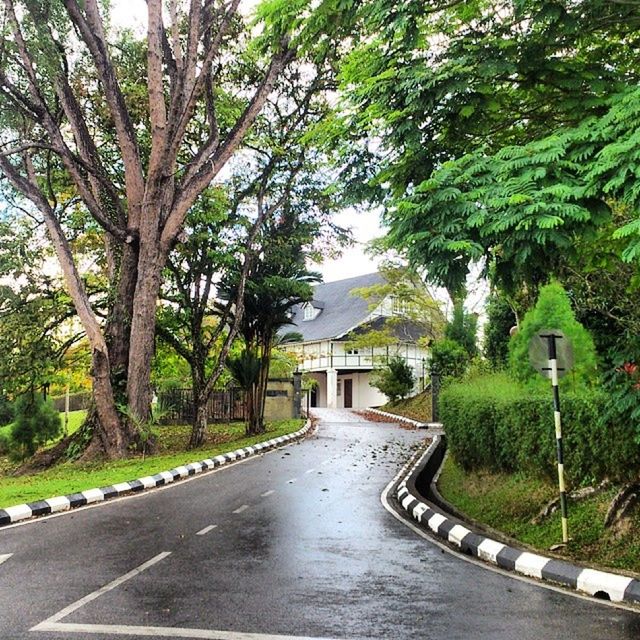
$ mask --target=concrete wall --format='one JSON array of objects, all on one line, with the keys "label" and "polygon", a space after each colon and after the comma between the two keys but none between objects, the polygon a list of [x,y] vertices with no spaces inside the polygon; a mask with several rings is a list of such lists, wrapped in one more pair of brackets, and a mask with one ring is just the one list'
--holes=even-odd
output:
[{"label": "concrete wall", "polygon": [[276,420],[284,420],[293,418],[294,414],[294,389],[292,380],[269,380],[265,405],[265,420],[269,421]]}]

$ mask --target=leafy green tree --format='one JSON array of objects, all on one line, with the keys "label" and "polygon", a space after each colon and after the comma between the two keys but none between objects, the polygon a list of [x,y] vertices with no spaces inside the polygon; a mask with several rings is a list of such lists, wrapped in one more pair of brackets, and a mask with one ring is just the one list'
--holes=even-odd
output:
[{"label": "leafy green tree", "polygon": [[412,390],[415,384],[415,379],[413,370],[403,358],[398,357],[394,357],[389,360],[387,365],[381,369],[375,370],[371,378],[371,385],[380,390],[392,403],[407,396]]},{"label": "leafy green tree", "polygon": [[539,375],[529,362],[529,344],[534,335],[545,329],[560,329],[571,343],[575,362],[571,372],[568,377],[571,381],[586,383],[594,380],[596,373],[596,355],[593,340],[589,333],[575,318],[568,295],[559,283],[552,283],[541,288],[536,306],[526,314],[517,333],[511,338],[509,360],[512,373],[520,381],[538,380]]},{"label": "leafy green tree", "polygon": [[[20,197],[22,208],[44,222],[68,289],[91,348],[94,404],[91,451],[113,457],[124,457],[138,438],[134,424],[147,422],[152,396],[150,376],[155,343],[155,317],[162,276],[170,252],[181,239],[186,216],[198,198],[237,153],[270,95],[277,91],[278,81],[296,58],[305,68],[300,81],[314,82],[316,68],[328,65],[336,49],[328,35],[334,27],[340,34],[339,8],[332,1],[310,9],[306,3],[263,2],[251,19],[239,8],[240,0],[172,2],[166,12],[162,0],[147,0],[147,36],[113,34],[109,24],[109,4],[94,0],[54,2],[7,0],[0,10],[4,44],[0,61],[0,129],[4,146],[0,155],[3,189]],[[101,242],[109,273],[108,317],[104,323],[88,292],[73,245],[73,233],[67,222],[74,215],[91,225]],[[126,404],[136,420],[123,420],[116,406]]]},{"label": "leafy green tree", "polygon": [[[312,244],[318,221],[301,219],[297,210],[285,208],[277,218],[267,222],[261,234],[261,250],[257,253],[247,279],[243,297],[244,314],[239,325],[239,333],[245,343],[245,348],[260,359],[261,369],[255,392],[252,396],[255,404],[247,422],[247,434],[264,433],[264,408],[269,374],[271,355],[278,333],[291,322],[290,311],[293,306],[312,299],[313,292],[311,284],[320,280],[320,274],[307,270],[306,263],[307,253],[306,248]],[[237,276],[232,276],[221,289],[223,300],[233,300],[237,295]]]},{"label": "leafy green tree", "polygon": [[464,348],[470,358],[474,357],[477,353],[477,323],[478,319],[476,314],[466,312],[463,301],[459,300],[454,303],[453,314],[451,321],[447,323],[444,334],[446,338],[456,342]]},{"label": "leafy green tree", "polygon": [[487,322],[484,328],[484,342],[483,349],[484,355],[495,369],[502,369],[508,364],[510,329],[516,325],[516,318],[512,308],[507,299],[494,291],[489,298],[487,304]]},{"label": "leafy green tree", "polygon": [[[355,183],[363,182],[362,172],[345,170],[347,186],[353,186],[354,198],[374,198],[384,204],[383,218],[389,228],[384,245],[399,252],[455,298],[464,285],[470,262],[482,258],[496,280],[511,290],[524,281],[536,285],[545,283],[556,268],[560,257],[573,252],[575,236],[594,229],[609,219],[606,197],[633,183],[634,144],[625,144],[637,134],[637,63],[629,53],[629,43],[637,41],[640,9],[636,3],[613,3],[597,0],[563,3],[528,0],[510,3],[482,2],[406,2],[399,5],[388,0],[373,0],[363,5],[361,26],[365,34],[343,65],[342,79],[349,106],[332,139],[343,141],[344,162],[367,160],[366,189]],[[373,148],[366,142],[373,136],[380,142]],[[635,234],[633,226],[622,233]]]},{"label": "leafy green tree", "polygon": [[465,348],[457,342],[447,338],[443,338],[432,343],[431,348],[430,369],[432,374],[437,374],[440,378],[453,377],[461,377],[465,372],[469,363],[469,355]]},{"label": "leafy green tree", "polygon": [[0,389],[14,397],[28,391],[54,381],[56,374],[64,365],[65,359],[82,337],[82,332],[75,328],[72,322],[76,312],[57,278],[44,276],[47,260],[50,256],[36,227],[13,215],[0,218],[0,353],[5,354],[0,360]]},{"label": "leafy green tree", "polygon": [[61,417],[50,401],[46,401],[38,394],[26,393],[17,399],[15,405],[15,419],[11,431],[11,438],[13,445],[17,446],[23,458],[33,455],[38,448],[60,435],[62,428]]}]

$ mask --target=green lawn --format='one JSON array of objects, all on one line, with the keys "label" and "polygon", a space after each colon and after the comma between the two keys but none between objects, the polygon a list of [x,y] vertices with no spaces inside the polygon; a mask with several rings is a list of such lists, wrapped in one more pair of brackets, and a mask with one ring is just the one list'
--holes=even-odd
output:
[{"label": "green lawn", "polygon": [[424,392],[407,399],[397,401],[393,403],[388,403],[380,408],[381,410],[398,415],[400,415],[422,422],[431,422],[431,396],[430,392]]},{"label": "green lawn", "polygon": [[[539,524],[533,524],[532,520],[548,502],[558,495],[557,485],[518,474],[509,475],[484,471],[466,472],[448,456],[438,483],[439,490],[444,498],[468,516],[493,528],[544,553],[553,545],[562,541],[559,510]],[[604,528],[603,523],[609,503],[619,487],[613,487],[602,493],[582,501],[569,501],[569,531],[570,541],[566,548],[559,552],[563,557],[607,568],[621,569],[640,574],[640,510],[631,518],[624,530],[613,532]]]},{"label": "green lawn", "polygon": [[144,458],[138,456],[119,461],[84,464],[68,462],[34,475],[15,477],[8,475],[0,476],[0,508],[66,494],[134,479],[214,456],[266,440],[288,434],[302,428],[303,420],[285,420],[267,425],[267,433],[261,436],[246,438],[244,434],[244,424],[240,423],[210,426],[206,442],[200,449],[186,450],[190,430],[189,426],[157,427],[156,432],[158,440],[158,454]]}]

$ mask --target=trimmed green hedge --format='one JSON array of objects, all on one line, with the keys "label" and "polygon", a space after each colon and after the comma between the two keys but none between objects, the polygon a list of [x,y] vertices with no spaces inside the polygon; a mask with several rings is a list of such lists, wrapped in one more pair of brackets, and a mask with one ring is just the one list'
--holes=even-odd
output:
[{"label": "trimmed green hedge", "polygon": [[[557,477],[555,432],[551,388],[539,386],[524,386],[514,383],[503,374],[493,374],[467,381],[451,383],[441,392],[440,409],[451,453],[459,464],[466,470],[484,468],[496,471],[521,472],[534,476]],[[600,389],[582,389],[561,394],[565,474],[572,485],[588,484],[605,479],[626,479],[639,476],[640,471],[640,448],[634,441],[633,430],[630,425],[614,424],[603,421],[607,397]]]}]

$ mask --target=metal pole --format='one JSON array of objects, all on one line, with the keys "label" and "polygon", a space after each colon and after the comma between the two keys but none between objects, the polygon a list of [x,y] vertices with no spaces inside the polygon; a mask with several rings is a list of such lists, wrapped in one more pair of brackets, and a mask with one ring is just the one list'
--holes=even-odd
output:
[{"label": "metal pole", "polygon": [[562,535],[563,543],[568,543],[568,515],[564,474],[563,446],[562,435],[560,403],[558,381],[558,369],[556,345],[556,339],[561,337],[554,334],[540,336],[547,339],[549,362],[553,393],[555,430],[556,436],[558,474],[560,497],[562,529]]},{"label": "metal pole", "polygon": [[68,430],[70,401],[70,385],[67,383],[65,393],[65,407],[64,430],[64,434],[65,438],[68,434]]}]

